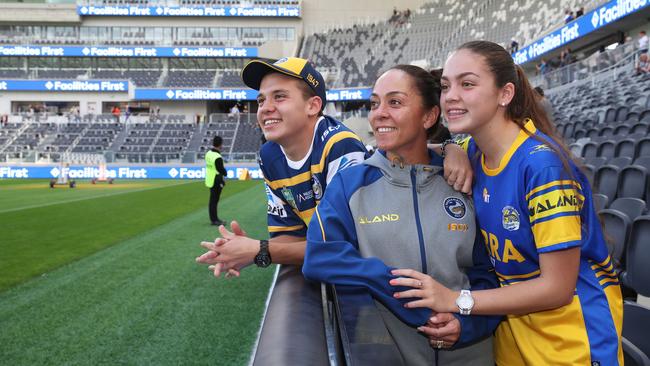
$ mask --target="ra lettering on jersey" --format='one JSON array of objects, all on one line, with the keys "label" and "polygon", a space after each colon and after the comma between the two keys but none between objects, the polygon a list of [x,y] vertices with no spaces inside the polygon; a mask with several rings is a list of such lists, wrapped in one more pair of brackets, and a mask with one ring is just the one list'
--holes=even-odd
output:
[{"label": "ra lettering on jersey", "polygon": [[260,166],[265,178],[267,201],[267,214],[268,228],[271,238],[279,235],[306,236],[306,230],[317,205],[320,201],[328,184],[337,172],[353,165],[361,163],[365,158],[367,153],[364,145],[355,134],[339,122],[329,116],[325,116],[320,118],[315,127],[311,148],[307,156],[300,162],[289,161],[278,143],[268,142],[262,147],[260,154]]}]

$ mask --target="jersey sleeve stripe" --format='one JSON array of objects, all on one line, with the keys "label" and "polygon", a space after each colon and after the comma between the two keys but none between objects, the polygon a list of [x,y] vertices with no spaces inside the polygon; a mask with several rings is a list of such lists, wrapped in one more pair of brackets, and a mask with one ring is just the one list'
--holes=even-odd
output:
[{"label": "jersey sleeve stripe", "polygon": [[576,247],[580,247],[583,243],[579,240],[575,240],[573,241],[568,241],[559,243],[541,248],[538,249],[538,253],[541,254],[553,252],[553,251],[557,251],[569,249]]},{"label": "jersey sleeve stripe", "polygon": [[298,225],[294,226],[268,226],[268,231],[271,232],[279,232],[292,231],[304,229],[305,225]]},{"label": "jersey sleeve stripe", "polygon": [[536,247],[538,250],[543,248],[562,243],[581,240],[581,226],[579,216],[564,216],[547,221],[538,223],[532,227]]},{"label": "jersey sleeve stripe", "polygon": [[315,208],[311,208],[311,209],[304,211],[298,211],[294,210],[301,219],[307,224],[310,222],[315,210]]},{"label": "jersey sleeve stripe", "polygon": [[529,200],[531,196],[535,194],[536,193],[549,188],[557,186],[572,186],[580,190],[582,190],[582,188],[580,184],[575,181],[571,180],[561,180],[557,181],[553,181],[543,185],[536,187],[529,192],[526,196],[526,200]]},{"label": "jersey sleeve stripe", "polygon": [[295,186],[301,183],[309,181],[311,178],[311,173],[308,171],[290,178],[275,180],[277,181],[267,181],[268,186],[273,189],[279,189],[283,187]]},{"label": "jersey sleeve stripe", "polygon": [[321,155],[321,159],[318,165],[312,165],[311,168],[312,173],[320,173],[324,171],[324,170],[329,153],[335,143],[347,138],[352,138],[356,140],[361,141],[359,137],[355,134],[349,131],[342,131],[332,136],[326,143],[324,147]]}]

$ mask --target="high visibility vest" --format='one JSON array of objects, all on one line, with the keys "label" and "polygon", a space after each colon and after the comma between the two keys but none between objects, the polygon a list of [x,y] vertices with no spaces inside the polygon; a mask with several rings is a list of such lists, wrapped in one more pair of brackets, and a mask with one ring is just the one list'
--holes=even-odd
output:
[{"label": "high visibility vest", "polygon": [[215,162],[222,157],[220,153],[211,150],[206,153],[205,158],[206,163],[205,186],[211,188],[214,184],[215,177],[220,174],[219,173],[216,168]]}]

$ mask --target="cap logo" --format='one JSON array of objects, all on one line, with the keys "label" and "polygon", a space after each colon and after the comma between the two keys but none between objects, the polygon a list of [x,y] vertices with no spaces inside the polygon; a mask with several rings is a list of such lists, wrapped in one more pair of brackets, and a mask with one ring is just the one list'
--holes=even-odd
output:
[{"label": "cap logo", "polygon": [[284,57],[286,58],[282,58],[278,60],[274,63],[274,65],[278,65],[280,64],[288,61],[288,58]]},{"label": "cap logo", "polygon": [[306,79],[307,82],[311,84],[314,88],[318,87],[319,83],[319,81],[314,78],[314,76],[309,73],[308,72]]}]

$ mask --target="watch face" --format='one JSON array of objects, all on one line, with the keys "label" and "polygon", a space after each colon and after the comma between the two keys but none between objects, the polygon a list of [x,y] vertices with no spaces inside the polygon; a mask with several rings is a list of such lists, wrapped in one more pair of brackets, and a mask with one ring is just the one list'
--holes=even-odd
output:
[{"label": "watch face", "polygon": [[461,308],[465,309],[470,308],[473,304],[473,302],[471,298],[467,296],[461,296],[458,300],[458,306]]},{"label": "watch face", "polygon": [[271,264],[271,260],[270,256],[263,254],[258,254],[255,258],[255,264],[259,267],[267,267]]}]

